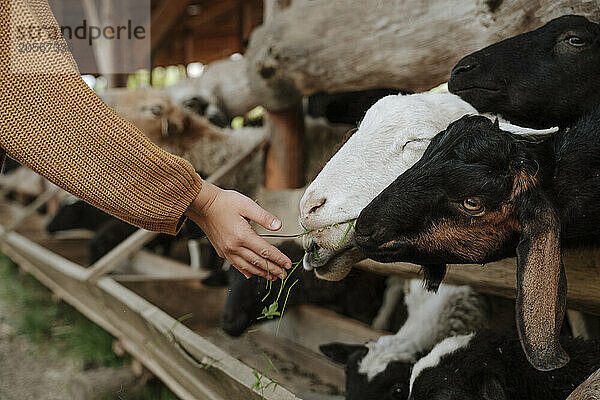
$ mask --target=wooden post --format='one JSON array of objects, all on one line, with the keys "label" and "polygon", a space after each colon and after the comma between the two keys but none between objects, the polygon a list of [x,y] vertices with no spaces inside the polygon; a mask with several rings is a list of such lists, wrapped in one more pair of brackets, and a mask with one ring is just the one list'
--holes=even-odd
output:
[{"label": "wooden post", "polygon": [[302,105],[300,104],[282,111],[269,111],[266,116],[267,125],[271,131],[271,143],[266,155],[265,172],[265,187],[271,190],[289,188],[301,188],[304,184],[304,122],[303,118]]},{"label": "wooden post", "polygon": [[[267,152],[265,167],[265,187],[272,190],[281,189],[298,188],[304,186],[304,119],[301,98],[297,103],[288,108],[281,110],[268,110],[266,117],[266,121],[271,133],[271,144]],[[291,0],[264,0],[264,21],[268,22],[275,18],[280,12],[291,5]]]}]

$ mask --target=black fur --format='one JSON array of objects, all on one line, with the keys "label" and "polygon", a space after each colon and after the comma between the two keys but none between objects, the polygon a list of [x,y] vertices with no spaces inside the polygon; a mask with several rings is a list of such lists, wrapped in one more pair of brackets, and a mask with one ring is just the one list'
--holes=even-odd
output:
[{"label": "black fur", "polygon": [[587,341],[565,337],[561,339],[563,345],[573,357],[571,362],[562,368],[551,372],[541,372],[531,367],[524,356],[518,339],[514,336],[507,336],[489,331],[481,331],[474,336],[467,346],[443,357],[438,365],[424,370],[415,380],[409,400],[563,400],[592,373],[600,367],[600,340]]},{"label": "black fur", "polygon": [[378,374],[369,382],[367,376],[358,372],[360,362],[368,352],[367,346],[357,345],[352,345],[340,343],[332,343],[319,346],[322,353],[334,361],[345,365],[346,377],[346,400],[363,400],[367,399],[388,400],[404,400],[408,398],[409,392],[409,383],[411,371],[413,363],[395,361],[389,363],[384,371]]},{"label": "black fur", "polygon": [[[600,25],[592,22],[581,16],[568,15],[553,20],[536,30],[507,39],[464,57],[453,69],[449,82],[449,90],[471,104],[480,112],[498,113],[513,123],[536,128],[568,125],[600,104]],[[574,36],[577,44],[582,41],[583,45],[575,46],[568,41]]]},{"label": "black fur", "polygon": [[[569,359],[557,340],[564,316],[567,287],[560,247],[571,248],[598,244],[600,237],[600,215],[596,206],[600,201],[600,107],[571,126],[551,135],[531,137],[504,132],[487,118],[479,116],[466,116],[455,122],[434,138],[421,159],[376,197],[361,213],[356,224],[356,243],[367,257],[383,262],[406,261],[424,265],[426,278],[435,277],[428,285],[434,289],[443,275],[439,266],[448,263],[485,263],[517,255],[517,325],[524,349],[531,363],[540,370],[551,370],[563,366]],[[464,206],[466,199],[477,199],[483,210],[475,215]],[[544,326],[551,320],[552,326]],[[432,271],[430,265],[437,265]]]},{"label": "black fur", "polygon": [[97,208],[81,200],[61,206],[60,208],[46,227],[47,231],[51,233],[73,229],[81,229],[96,230],[104,223],[115,218]]},{"label": "black fur", "polygon": [[401,91],[394,89],[374,89],[336,93],[331,94],[325,93],[317,93],[308,97],[308,115],[316,118],[321,117],[325,117],[330,123],[339,123],[356,126],[363,118],[367,110],[380,99],[386,96],[399,94]]},{"label": "black fur", "polygon": [[[317,279],[312,272],[304,271],[300,265],[288,281],[287,288],[297,279],[300,280],[293,288],[287,303],[287,309],[303,304],[312,304],[319,305],[345,315],[350,316],[368,324],[374,318],[382,304],[385,287],[385,277],[361,271],[354,272],[347,278],[339,282],[331,282]],[[269,306],[277,297],[280,287],[281,281],[274,282],[269,296],[263,301],[268,292],[266,279],[254,276],[248,280],[238,271],[233,267],[226,272],[229,286],[229,293],[225,307],[222,313],[222,319],[221,326],[225,332],[232,336],[239,336],[253,324],[257,322],[257,318],[262,314],[262,309]],[[304,254],[304,250],[292,241],[286,241],[277,247],[293,261],[300,260]],[[285,287],[280,303],[281,305],[287,292]]]}]

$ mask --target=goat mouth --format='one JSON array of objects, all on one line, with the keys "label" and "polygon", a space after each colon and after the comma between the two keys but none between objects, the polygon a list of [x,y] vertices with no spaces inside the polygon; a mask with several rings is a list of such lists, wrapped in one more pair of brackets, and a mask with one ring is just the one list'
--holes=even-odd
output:
[{"label": "goat mouth", "polygon": [[473,87],[469,87],[457,89],[453,89],[453,93],[459,94],[462,93],[472,91],[481,91],[485,92],[496,93],[500,91],[500,89],[499,88],[495,88],[476,86],[471,86]]},{"label": "goat mouth", "polygon": [[338,255],[339,255],[348,249],[332,250],[325,249],[319,246],[316,242],[309,238],[304,241],[304,245],[305,253],[303,260],[303,266],[305,270],[311,270],[325,267],[328,263]]},{"label": "goat mouth", "polygon": [[350,272],[355,264],[364,259],[364,256],[356,246],[347,246],[341,249],[335,250],[330,250],[324,249],[309,239],[305,243],[305,248],[306,252],[303,261],[303,267],[308,270],[314,270],[316,276],[320,279],[331,281],[338,281],[346,277]]}]

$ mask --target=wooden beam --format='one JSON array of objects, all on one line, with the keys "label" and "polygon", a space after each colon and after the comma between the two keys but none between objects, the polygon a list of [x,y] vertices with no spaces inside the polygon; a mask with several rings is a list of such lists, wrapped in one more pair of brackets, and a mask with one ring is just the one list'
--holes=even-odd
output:
[{"label": "wooden beam", "polygon": [[[94,286],[85,282],[86,272],[82,267],[69,261],[15,233],[9,233],[0,243],[0,250],[56,294],[121,341],[126,351],[144,364],[151,372],[157,376],[180,398],[186,400],[259,400],[262,396],[250,388],[256,380],[251,369],[203,337],[198,335],[154,305],[107,277],[101,278]],[[300,400],[281,385],[264,391],[264,400]],[[264,378],[265,385],[271,380]]]},{"label": "wooden beam", "polygon": [[595,1],[553,0],[474,1],[470,0],[433,0],[423,1],[338,0],[334,1],[301,1],[254,30],[246,54],[250,82],[264,106],[270,110],[286,109],[297,102],[300,95],[307,95],[322,91],[333,92],[383,87],[420,91],[434,87],[447,80],[451,69],[461,57],[497,41],[538,27],[556,17],[566,14],[579,14],[587,16],[596,21],[600,20],[600,9]]},{"label": "wooden beam", "polygon": [[[575,251],[564,251],[563,258],[567,274],[568,288],[567,305],[569,309],[577,310],[596,315],[600,315],[600,250],[583,249]],[[462,285],[468,285],[481,292],[514,299],[516,294],[516,259],[511,258],[483,265],[466,264],[462,265],[450,265],[444,282]],[[409,278],[419,277],[420,266],[408,263],[398,263],[382,264],[368,259],[358,264],[359,268],[387,275],[397,275]]]},{"label": "wooden beam", "polygon": [[51,200],[56,196],[59,191],[59,186],[51,185],[48,189],[39,196],[31,203],[26,206],[17,216],[13,221],[5,227],[0,226],[0,240],[3,235],[16,229],[20,226],[32,215],[40,208]]},{"label": "wooden beam", "polygon": [[86,280],[90,282],[96,282],[101,276],[114,270],[120,266],[122,262],[141,249],[158,235],[158,233],[148,231],[143,229],[139,229],[93,264],[86,271],[87,275]]},{"label": "wooden beam", "polygon": [[171,29],[176,25],[180,23],[180,18],[189,4],[191,0],[164,0],[160,5],[156,11],[152,13],[151,22],[151,52],[153,53],[162,43]]},{"label": "wooden beam", "polygon": [[271,134],[271,143],[267,152],[265,166],[265,187],[271,190],[297,188],[304,186],[304,147],[305,142],[304,133],[304,121],[301,102],[283,111],[271,111],[266,114],[266,122]]},{"label": "wooden beam", "polygon": [[211,274],[206,271],[193,270],[189,266],[165,257],[160,256],[147,251],[141,250],[133,256],[127,270],[120,274],[115,274],[110,276],[117,281],[128,282],[171,280],[199,280],[207,277]]}]

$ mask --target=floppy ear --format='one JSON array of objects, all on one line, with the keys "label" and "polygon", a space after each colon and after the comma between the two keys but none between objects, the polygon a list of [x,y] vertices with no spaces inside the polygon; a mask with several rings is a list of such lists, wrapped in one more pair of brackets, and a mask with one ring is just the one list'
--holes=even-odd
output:
[{"label": "floppy ear", "polygon": [[427,291],[436,293],[437,292],[442,281],[445,276],[447,268],[447,264],[437,264],[433,265],[423,265],[424,286]]},{"label": "floppy ear", "polygon": [[335,343],[324,344],[319,346],[319,350],[326,356],[330,359],[336,362],[343,364],[347,363],[348,359],[353,353],[362,349],[368,349],[362,345],[355,345],[333,342]]},{"label": "floppy ear", "polygon": [[494,377],[489,376],[485,378],[481,384],[480,389],[480,395],[482,400],[506,400],[507,398],[503,387],[500,381]]},{"label": "floppy ear", "polygon": [[522,345],[528,360],[538,370],[547,371],[562,367],[569,361],[569,357],[560,345],[559,338],[565,311],[567,286],[560,246],[560,223],[550,203],[541,192],[531,188],[524,197],[518,214],[521,226],[521,237],[517,249],[517,289],[516,310],[517,326]]}]

